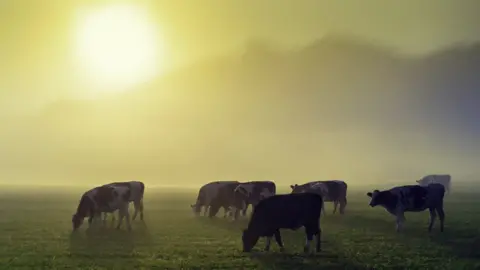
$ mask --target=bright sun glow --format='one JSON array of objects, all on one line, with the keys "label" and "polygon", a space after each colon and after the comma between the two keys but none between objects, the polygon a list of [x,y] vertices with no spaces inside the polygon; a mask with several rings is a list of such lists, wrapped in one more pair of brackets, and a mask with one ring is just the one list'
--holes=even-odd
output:
[{"label": "bright sun glow", "polygon": [[131,5],[115,5],[87,11],[79,17],[79,28],[76,33],[76,54],[87,74],[106,91],[121,91],[151,78],[158,72],[159,64],[159,53],[162,53],[157,34],[152,23],[148,19],[147,12],[139,7]]}]

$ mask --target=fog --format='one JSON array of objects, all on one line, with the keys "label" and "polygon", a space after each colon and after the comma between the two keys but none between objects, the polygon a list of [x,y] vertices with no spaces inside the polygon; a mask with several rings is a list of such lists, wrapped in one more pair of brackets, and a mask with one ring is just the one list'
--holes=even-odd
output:
[{"label": "fog", "polygon": [[[255,33],[242,33],[246,41],[239,41],[235,50],[212,54],[174,68],[152,80],[136,86],[129,91],[88,99],[78,95],[62,94],[61,90],[70,93],[89,87],[69,78],[68,65],[53,69],[48,57],[35,60],[36,67],[44,67],[51,81],[42,85],[37,79],[43,76],[28,69],[29,62],[10,56],[8,63],[17,68],[1,76],[3,108],[0,118],[0,182],[6,184],[44,184],[91,185],[115,181],[140,180],[149,185],[182,186],[196,186],[209,181],[224,180],[274,180],[279,186],[316,180],[343,179],[352,186],[379,183],[411,183],[429,173],[450,173],[454,182],[477,181],[480,177],[479,115],[480,88],[480,46],[465,38],[465,43],[445,46],[441,41],[436,50],[410,55],[386,42],[374,41],[367,35],[352,31],[325,33],[326,29],[316,37],[312,33],[310,42],[299,38],[297,45],[289,47],[267,35],[257,38]],[[19,54],[35,50],[36,42],[29,47],[8,50]],[[53,64],[63,57],[52,53]],[[9,40],[21,37],[18,33],[9,35]],[[0,71],[10,69],[5,63]],[[429,30],[416,30],[425,35]]]}]

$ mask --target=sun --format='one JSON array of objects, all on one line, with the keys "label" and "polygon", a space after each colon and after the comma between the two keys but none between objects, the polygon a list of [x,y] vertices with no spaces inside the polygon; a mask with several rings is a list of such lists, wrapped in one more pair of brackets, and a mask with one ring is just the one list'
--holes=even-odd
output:
[{"label": "sun", "polygon": [[159,72],[160,67],[162,49],[158,34],[153,24],[148,18],[148,11],[138,6],[122,4],[124,5],[113,5],[87,10],[79,14],[75,40],[75,51],[76,59],[80,62],[83,73],[88,75],[89,79],[95,82],[103,91],[122,91],[142,82],[149,80]]}]

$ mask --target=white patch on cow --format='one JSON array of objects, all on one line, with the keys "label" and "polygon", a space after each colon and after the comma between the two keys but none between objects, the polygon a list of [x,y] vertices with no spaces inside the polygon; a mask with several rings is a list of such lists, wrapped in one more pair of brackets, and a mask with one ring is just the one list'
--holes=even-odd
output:
[{"label": "white patch on cow", "polygon": [[434,183],[442,184],[447,192],[449,193],[450,192],[451,180],[451,176],[447,174],[443,174],[445,175],[429,175],[425,176],[419,180],[415,181],[420,185],[423,186],[427,186]]},{"label": "white patch on cow", "polygon": [[266,188],[265,188],[261,191],[260,196],[260,198],[263,199],[270,197],[274,195],[276,195],[272,192],[270,192],[270,190]]}]

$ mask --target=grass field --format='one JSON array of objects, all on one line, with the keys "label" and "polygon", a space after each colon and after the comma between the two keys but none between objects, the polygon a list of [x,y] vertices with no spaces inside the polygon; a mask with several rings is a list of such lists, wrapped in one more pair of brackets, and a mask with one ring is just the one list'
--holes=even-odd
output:
[{"label": "grass field", "polygon": [[223,209],[218,218],[211,220],[205,217],[194,217],[189,207],[197,195],[192,191],[147,190],[145,197],[145,226],[139,220],[134,223],[132,231],[109,229],[86,233],[86,224],[75,234],[71,234],[71,216],[75,210],[82,190],[44,191],[3,191],[0,197],[1,206],[0,227],[0,269],[7,269],[168,269],[384,269],[480,269],[480,194],[456,192],[445,198],[446,225],[445,232],[441,234],[437,225],[431,234],[427,234],[428,211],[421,213],[407,213],[404,233],[396,234],[394,218],[380,208],[370,209],[364,191],[349,191],[349,203],[345,217],[331,215],[332,203],[326,203],[327,215],[320,220],[323,232],[323,251],[319,254],[303,255],[304,231],[281,231],[287,251],[281,253],[273,241],[270,253],[263,252],[264,240],[260,240],[252,254],[241,253],[241,230],[247,225],[247,219],[235,222],[222,219]]}]

